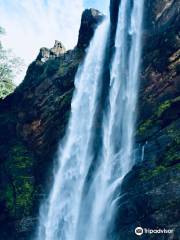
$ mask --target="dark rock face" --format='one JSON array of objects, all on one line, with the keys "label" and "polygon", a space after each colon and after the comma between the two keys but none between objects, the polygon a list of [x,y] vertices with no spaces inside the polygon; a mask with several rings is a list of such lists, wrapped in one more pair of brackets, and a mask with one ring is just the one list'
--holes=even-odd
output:
[{"label": "dark rock face", "polygon": [[85,49],[88,45],[93,35],[95,28],[103,16],[96,9],[85,10],[82,16],[82,22],[79,34],[79,40],[76,48],[72,50],[67,51],[61,42],[57,41],[52,49],[42,48],[36,60],[29,66],[23,83],[17,88],[15,92],[2,101],[0,99],[0,150],[1,154],[0,159],[0,240],[28,239],[33,231],[37,221],[37,216],[40,202],[47,192],[47,188],[51,184],[52,178],[52,164],[59,140],[63,137],[69,116],[70,110],[71,100],[74,88],[74,79],[78,66],[83,61],[85,53]]},{"label": "dark rock face", "polygon": [[110,3],[110,10],[111,26],[112,38],[111,40],[114,44],[114,39],[116,31],[117,24],[118,20],[119,7],[121,0],[111,0]]},{"label": "dark rock face", "polygon": [[89,44],[90,40],[92,37],[94,33],[94,31],[98,23],[100,23],[103,19],[104,17],[98,10],[94,9],[91,8],[84,11],[82,18],[81,25],[79,32],[79,37],[77,45],[78,48],[86,48]]},{"label": "dark rock face", "polygon": [[[78,42],[75,49],[66,51],[62,43],[57,41],[52,49],[42,48],[36,60],[29,66],[25,79],[15,92],[2,101],[0,99],[0,193],[0,240],[28,239],[37,221],[37,215],[40,202],[45,195],[52,181],[52,164],[59,140],[63,137],[70,112],[70,106],[74,88],[74,79],[78,66],[84,60],[85,49],[89,44],[97,25],[104,17],[98,10],[90,9],[83,12]],[[145,0],[145,10],[141,80],[136,138],[137,146],[144,147],[144,160],[138,162],[124,180],[121,191],[122,195],[117,206],[117,214],[115,224],[115,230],[120,240],[131,240],[139,239],[134,233],[134,229],[138,226],[149,228],[163,228],[175,230],[173,234],[159,235],[143,235],[141,239],[152,239],[177,240],[179,235],[179,216],[178,207],[180,203],[179,174],[180,146],[180,119],[180,100],[179,96],[180,88],[180,63],[179,58],[180,54],[179,11],[179,0]],[[111,54],[113,50],[114,39],[117,23],[119,0],[111,0],[110,10],[111,14]]]},{"label": "dark rock face", "polygon": [[152,1],[150,0],[146,0],[145,3],[145,27],[150,33],[150,31],[154,33],[158,31],[161,32],[162,32],[168,29],[172,26],[176,27],[174,25],[175,21],[178,26],[179,10],[179,1],[175,0],[156,0]]}]

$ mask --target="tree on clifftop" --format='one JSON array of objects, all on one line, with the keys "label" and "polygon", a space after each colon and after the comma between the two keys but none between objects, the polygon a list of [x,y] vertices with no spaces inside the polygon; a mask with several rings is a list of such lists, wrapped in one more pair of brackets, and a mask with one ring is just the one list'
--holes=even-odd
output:
[{"label": "tree on clifftop", "polygon": [[[16,75],[21,72],[23,66],[23,62],[21,58],[16,57],[13,55],[11,50],[6,50],[2,45],[1,40],[0,42],[0,99],[2,99],[14,91],[15,87],[16,87],[13,81]],[[5,31],[1,26],[0,28],[0,38],[4,33],[5,35]]]}]

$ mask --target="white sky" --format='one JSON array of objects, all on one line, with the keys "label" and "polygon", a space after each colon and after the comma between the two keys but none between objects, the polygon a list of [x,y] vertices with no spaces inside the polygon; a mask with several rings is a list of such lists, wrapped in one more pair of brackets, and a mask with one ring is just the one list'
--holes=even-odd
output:
[{"label": "white sky", "polygon": [[[0,26],[4,27],[6,31],[6,35],[2,38],[3,46],[12,49],[15,55],[24,59],[26,66],[28,66],[36,57],[41,47],[47,47],[49,48],[53,46],[55,40],[61,40],[67,49],[73,48],[77,44],[78,33],[80,25],[81,15],[84,8],[90,7],[94,7],[104,12],[107,6],[108,0],[83,0],[59,0],[0,0]],[[26,69],[15,79],[15,83],[18,84],[23,80]]]}]

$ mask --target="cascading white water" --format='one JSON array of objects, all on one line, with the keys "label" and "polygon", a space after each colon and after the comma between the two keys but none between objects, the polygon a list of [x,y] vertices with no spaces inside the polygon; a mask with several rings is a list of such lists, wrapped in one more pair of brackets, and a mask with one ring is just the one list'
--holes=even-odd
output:
[{"label": "cascading white water", "polygon": [[105,51],[109,29],[109,16],[97,29],[94,37],[91,43],[84,64],[79,69],[75,80],[76,90],[73,98],[72,107],[72,112],[66,137],[65,145],[62,148],[59,155],[59,168],[55,176],[54,184],[48,201],[47,208],[42,208],[37,240],[106,240],[117,239],[113,233],[109,233],[115,212],[115,208],[117,199],[115,194],[120,188],[123,179],[130,170],[134,163],[133,151],[134,139],[133,135],[136,116],[135,112],[137,99],[139,70],[141,51],[141,37],[144,0],[121,0],[119,8],[118,22],[115,43],[115,52],[112,62],[110,74],[110,82],[108,100],[108,108],[103,115],[102,128],[102,145],[97,160],[99,163],[97,167],[93,172],[93,176],[88,183],[88,190],[84,192],[87,182],[87,175],[91,166],[93,157],[92,138],[94,133],[93,122],[95,116],[100,88],[104,64]]},{"label": "cascading white water", "polygon": [[[92,191],[92,196],[93,206],[91,223],[89,227],[89,233],[87,239],[99,240],[116,239],[116,236],[111,233],[108,233],[110,225],[113,221],[113,217],[115,213],[115,204],[118,199],[115,198],[116,189],[120,189],[122,181],[133,165],[135,160],[133,154],[134,136],[133,138],[136,115],[136,104],[137,102],[139,70],[141,51],[141,45],[142,25],[144,0],[134,0],[133,2],[128,0],[122,0],[119,9],[118,24],[115,42],[115,54],[112,62],[110,87],[109,94],[109,107],[106,115],[104,115],[103,128],[103,149],[101,159],[101,165],[96,173],[91,189]],[[120,192],[118,192],[118,196],[120,196]]]},{"label": "cascading white water", "polygon": [[59,168],[55,176],[54,183],[47,205],[42,207],[40,217],[40,221],[37,239],[40,240],[73,240],[75,237],[75,233],[77,226],[77,222],[79,210],[79,206],[84,182],[92,159],[91,154],[91,136],[93,133],[93,123],[96,107],[102,71],[105,54],[105,50],[108,34],[110,22],[109,18],[106,18],[97,29],[94,37],[91,43],[84,63],[78,70],[75,80],[75,91],[71,107],[71,115],[64,145],[60,146],[59,161]]}]

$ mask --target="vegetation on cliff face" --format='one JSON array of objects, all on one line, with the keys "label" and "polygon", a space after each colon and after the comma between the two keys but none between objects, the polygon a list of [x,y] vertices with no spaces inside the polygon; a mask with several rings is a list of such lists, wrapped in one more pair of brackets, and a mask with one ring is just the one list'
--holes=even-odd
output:
[{"label": "vegetation on cliff face", "polygon": [[22,143],[16,143],[14,146],[13,144],[10,150],[9,149],[9,154],[8,159],[5,163],[5,166],[9,180],[9,184],[6,187],[6,198],[7,208],[8,208],[11,215],[17,218],[19,215],[22,216],[26,216],[30,214],[31,213],[32,203],[33,203],[32,198],[34,190],[33,181],[33,174],[32,170],[33,162],[33,158],[30,153]]}]

